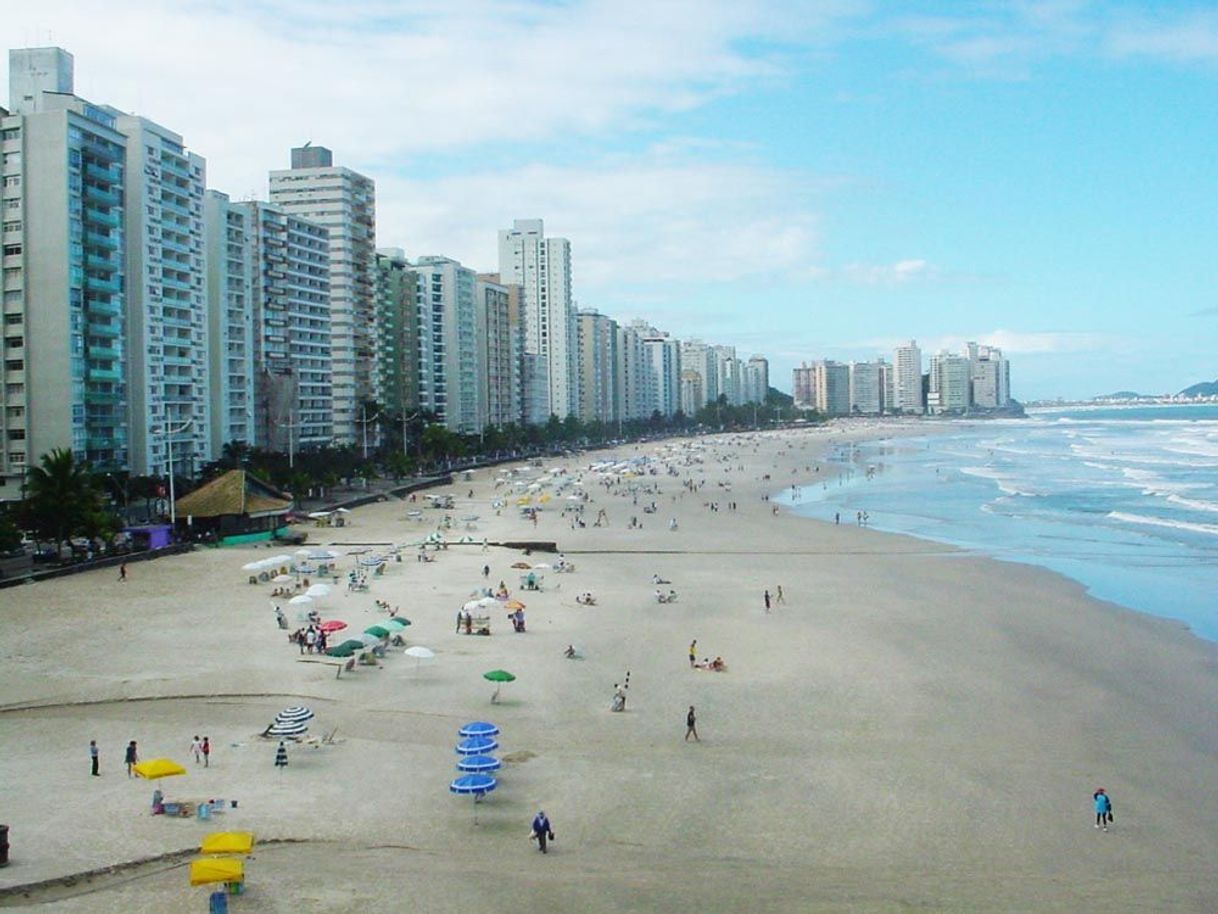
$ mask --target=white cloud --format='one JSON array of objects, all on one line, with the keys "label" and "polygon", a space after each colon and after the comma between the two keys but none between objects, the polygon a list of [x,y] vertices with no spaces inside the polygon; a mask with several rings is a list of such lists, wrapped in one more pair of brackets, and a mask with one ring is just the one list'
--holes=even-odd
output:
[{"label": "white cloud", "polygon": [[839,277],[851,283],[892,287],[933,280],[941,276],[941,272],[923,259],[911,259],[900,260],[890,264],[873,264],[851,263],[835,271],[829,271],[826,275],[832,278]]},{"label": "white cloud", "polygon": [[1218,63],[1218,12],[1211,10],[1196,10],[1173,18],[1143,18],[1125,21],[1114,27],[1107,39],[1107,48],[1117,57],[1151,57],[1179,63]]},{"label": "white cloud", "polygon": [[382,201],[378,218],[378,236],[384,244],[393,238],[411,254],[447,253],[482,269],[496,268],[496,230],[509,227],[513,218],[545,217],[547,234],[572,239],[574,280],[581,303],[594,307],[602,294],[621,299],[623,286],[726,282],[746,277],[797,273],[815,258],[818,233],[807,180],[801,174],[736,163],[715,163],[694,157],[675,159],[667,154],[646,154],[635,157],[613,157],[578,166],[536,164],[506,172],[496,171],[421,182],[392,176],[377,185]]}]

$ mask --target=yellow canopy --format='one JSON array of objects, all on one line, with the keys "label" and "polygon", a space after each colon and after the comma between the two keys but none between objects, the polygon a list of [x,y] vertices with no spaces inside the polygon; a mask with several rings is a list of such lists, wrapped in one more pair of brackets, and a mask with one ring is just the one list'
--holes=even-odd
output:
[{"label": "yellow canopy", "polygon": [[133,769],[137,775],[146,779],[158,779],[163,777],[187,774],[186,769],[177,763],[165,758],[157,758],[134,764]]},{"label": "yellow canopy", "polygon": [[211,857],[192,861],[190,868],[190,884],[195,886],[219,882],[227,883],[243,881],[243,861],[235,858]]},{"label": "yellow canopy", "polygon": [[200,852],[206,854],[250,854],[254,841],[254,835],[250,832],[220,832],[206,835],[201,843]]}]

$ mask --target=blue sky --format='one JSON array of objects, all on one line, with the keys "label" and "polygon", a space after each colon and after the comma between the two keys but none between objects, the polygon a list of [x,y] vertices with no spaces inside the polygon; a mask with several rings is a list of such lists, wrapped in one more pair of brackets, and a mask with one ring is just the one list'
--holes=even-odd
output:
[{"label": "blue sky", "polygon": [[974,339],[1003,346],[1012,362],[1012,389],[1017,398],[1084,397],[1124,388],[1163,393],[1218,375],[1218,152],[1218,10],[1201,3],[1026,0],[1019,2],[736,1],[472,2],[425,0],[138,2],[45,0],[4,13],[8,46],[59,44],[74,52],[78,93],[161,121],[208,159],[209,184],[240,198],[265,195],[267,169],[286,166],[288,148],[310,139],[378,181],[378,243],[416,255],[442,253],[493,271],[496,231],[518,217],[544,217],[548,232],[572,240],[577,301],[623,320],[646,316],[663,329],[768,355],[775,385],[789,390],[791,368],[802,360],[872,358],[915,336],[928,352]]}]

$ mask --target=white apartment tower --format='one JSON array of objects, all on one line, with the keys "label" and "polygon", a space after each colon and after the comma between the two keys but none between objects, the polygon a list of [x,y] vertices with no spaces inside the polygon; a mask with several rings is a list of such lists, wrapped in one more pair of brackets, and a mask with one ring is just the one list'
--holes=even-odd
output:
[{"label": "white apartment tower", "polygon": [[744,380],[744,402],[761,404],[765,403],[769,390],[769,362],[763,355],[754,354],[742,366],[742,376]]},{"label": "white apartment tower", "polygon": [[[713,403],[718,397],[718,377],[717,362],[712,347],[699,340],[683,340],[681,344],[682,394],[682,409],[688,415],[693,416],[708,403]],[[694,372],[697,376],[697,383],[691,378],[685,379],[686,372]]]},{"label": "white apartment tower", "polygon": [[967,357],[945,351],[931,357],[927,401],[927,412],[931,414],[965,413],[970,405],[970,363]]},{"label": "white apartment tower", "polygon": [[681,353],[679,341],[670,338],[668,334],[660,331],[641,320],[635,320],[631,325],[642,341],[649,368],[649,401],[646,408],[647,416],[657,412],[665,418],[671,418],[681,407]]},{"label": "white apartment tower", "polygon": [[126,137],[115,128],[115,115],[73,95],[73,58],[65,50],[53,47],[9,51],[11,114],[0,113],[0,232],[2,238],[3,396],[5,408],[0,416],[0,498],[18,498],[27,467],[54,448],[67,448],[97,469],[123,469],[127,466],[130,417],[127,410],[124,287],[124,221]]},{"label": "white apartment tower", "polygon": [[616,419],[618,415],[616,374],[618,341],[617,322],[593,309],[580,309],[577,316],[578,332],[577,376],[578,380],[578,418],[587,423],[597,421],[606,422]]},{"label": "white apartment tower", "polygon": [[519,284],[523,291],[524,355],[541,357],[532,364],[528,384],[545,387],[545,396],[527,394],[525,422],[543,425],[552,413],[562,419],[576,410],[578,393],[575,374],[576,324],[571,289],[571,258],[569,241],[562,238],[545,238],[542,219],[514,220],[513,227],[499,231],[499,271],[502,282]]},{"label": "white apartment tower", "polygon": [[373,180],[348,168],[334,166],[330,149],[308,145],[291,149],[291,169],[270,172],[270,202],[281,207],[286,212],[321,225],[329,231],[330,257],[330,320],[332,339],[332,384],[334,434],[340,441],[353,442],[363,436],[361,408],[365,402],[380,399],[377,314],[375,287],[375,186]]},{"label": "white apartment tower", "polygon": [[913,339],[908,344],[895,348],[892,371],[893,375],[892,410],[921,415],[925,410],[922,389],[922,372],[921,351]]},{"label": "white apartment tower", "polygon": [[208,336],[211,343],[209,356],[210,446],[213,455],[219,455],[228,442],[255,446],[252,243],[249,213],[232,205],[227,195],[215,190],[206,190],[204,204],[207,262]]},{"label": "white apartment tower", "polygon": [[967,355],[970,365],[970,376],[973,405],[983,408],[1000,408],[1009,405],[1010,400],[1009,383],[1009,364],[999,348],[968,342],[967,347]]},{"label": "white apartment tower", "polygon": [[519,388],[520,327],[518,321],[513,320],[510,289],[499,282],[496,274],[477,274],[475,288],[478,330],[480,376],[479,380],[483,425],[500,427],[517,421],[520,413]]},{"label": "white apartment tower", "polygon": [[883,361],[850,362],[849,388],[850,392],[850,412],[865,415],[878,415],[884,410],[883,381],[884,376]]}]

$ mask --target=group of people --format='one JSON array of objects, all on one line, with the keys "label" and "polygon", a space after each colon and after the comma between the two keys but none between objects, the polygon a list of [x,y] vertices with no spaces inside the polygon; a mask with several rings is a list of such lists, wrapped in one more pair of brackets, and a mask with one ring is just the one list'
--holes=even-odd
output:
[{"label": "group of people", "polygon": [[328,638],[327,634],[317,623],[311,622],[306,628],[298,629],[289,636],[289,641],[298,645],[301,654],[325,653],[328,646],[327,642]]}]

